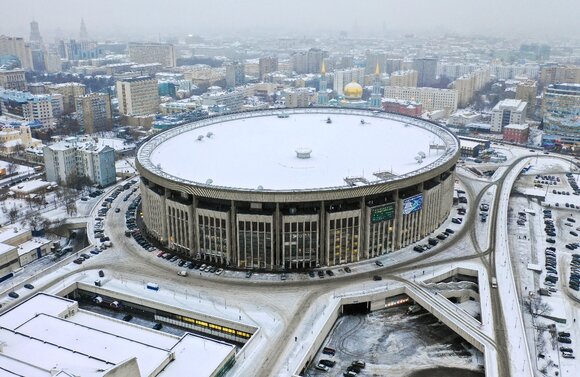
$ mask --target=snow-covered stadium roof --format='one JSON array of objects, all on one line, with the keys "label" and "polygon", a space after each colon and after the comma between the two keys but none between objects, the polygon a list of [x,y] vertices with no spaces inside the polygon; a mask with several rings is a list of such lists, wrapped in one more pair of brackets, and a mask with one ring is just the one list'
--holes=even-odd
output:
[{"label": "snow-covered stadium roof", "polygon": [[[458,146],[455,138],[445,129],[429,122],[392,114],[350,109],[287,109],[283,111],[265,111],[243,114],[234,114],[193,123],[164,132],[145,143],[138,153],[138,159],[143,166],[154,173],[179,182],[252,190],[308,190],[349,186],[345,178],[356,177],[361,184],[370,184],[384,181],[385,176],[395,179],[414,175],[448,160]],[[311,150],[310,158],[299,158],[296,153],[300,150]],[[430,148],[434,144],[441,148]],[[416,158],[422,153],[424,157]]]}]

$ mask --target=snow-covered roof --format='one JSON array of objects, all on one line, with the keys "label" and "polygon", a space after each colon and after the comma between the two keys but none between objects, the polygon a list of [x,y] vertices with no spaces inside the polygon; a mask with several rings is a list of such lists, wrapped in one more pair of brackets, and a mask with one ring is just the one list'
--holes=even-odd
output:
[{"label": "snow-covered roof", "polygon": [[30,230],[26,228],[20,227],[21,228],[11,226],[9,227],[4,227],[0,229],[0,243],[6,242],[9,241],[14,238],[19,237],[24,234],[30,232]]},{"label": "snow-covered roof", "polygon": [[10,190],[16,193],[28,194],[51,186],[51,183],[39,179],[35,180],[25,181],[11,187],[10,186]]},{"label": "snow-covered roof", "polygon": [[192,363],[188,355],[203,355],[203,358],[199,357],[203,362],[195,364],[195,376],[211,376],[220,366],[223,362],[236,349],[233,345],[190,334],[186,334],[182,338],[172,349],[175,353],[176,359],[167,366],[158,376],[162,377],[183,376],[190,375],[192,371]]},{"label": "snow-covered roof", "polygon": [[41,238],[34,238],[30,240],[23,243],[19,245],[18,250],[18,255],[21,256],[25,255],[32,251],[36,250],[36,249],[45,245],[51,243],[51,241],[47,239]]},{"label": "snow-covered roof", "polygon": [[[307,111],[303,109],[295,113],[285,110],[289,117],[279,119],[274,112],[263,111],[263,115],[227,116],[209,120],[209,125],[201,127],[196,123],[176,128],[159,135],[144,145],[138,154],[139,161],[147,168],[167,175],[171,178],[192,183],[212,182],[215,186],[239,188],[252,190],[261,186],[266,190],[304,190],[333,187],[346,187],[344,178],[354,176],[364,177],[370,184],[380,181],[373,173],[388,171],[397,176],[410,175],[432,163],[439,163],[438,159],[443,158],[444,151],[430,151],[429,144],[446,144],[452,149],[456,144],[438,128],[430,123],[385,113],[375,114],[368,111],[345,110]],[[298,159],[295,152],[296,148],[308,148],[312,150],[310,159]],[[419,164],[415,158],[420,151],[427,157]]]},{"label": "snow-covered roof", "polygon": [[460,143],[461,147],[470,148],[468,149],[473,149],[479,146],[481,144],[479,143],[474,141],[464,140],[460,140]]},{"label": "snow-covered roof", "polygon": [[15,249],[15,246],[12,246],[4,243],[0,243],[0,256],[2,256],[4,254],[9,253]]}]

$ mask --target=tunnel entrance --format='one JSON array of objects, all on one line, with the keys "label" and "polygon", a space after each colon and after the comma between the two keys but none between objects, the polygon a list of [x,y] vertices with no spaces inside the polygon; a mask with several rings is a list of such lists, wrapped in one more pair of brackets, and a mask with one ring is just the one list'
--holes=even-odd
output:
[{"label": "tunnel entrance", "polygon": [[344,304],[342,307],[342,314],[344,315],[359,314],[365,314],[370,313],[371,303],[369,302],[360,302],[362,303]]}]

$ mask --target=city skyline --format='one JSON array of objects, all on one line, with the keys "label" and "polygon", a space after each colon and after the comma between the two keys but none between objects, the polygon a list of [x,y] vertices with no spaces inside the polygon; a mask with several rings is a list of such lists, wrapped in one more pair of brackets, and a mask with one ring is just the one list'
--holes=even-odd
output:
[{"label": "city skyline", "polygon": [[[360,12],[351,12],[353,3],[347,0],[310,2],[298,0],[290,8],[286,3],[257,0],[242,3],[229,0],[213,1],[210,7],[199,1],[174,1],[171,7],[163,7],[149,0],[137,2],[127,0],[121,3],[108,0],[100,1],[98,8],[86,1],[60,0],[56,3],[37,0],[27,0],[23,2],[8,4],[3,9],[12,15],[0,24],[0,33],[28,37],[30,21],[38,21],[41,34],[49,41],[56,37],[78,38],[82,18],[91,38],[134,38],[150,40],[177,35],[190,34],[232,36],[243,32],[245,36],[259,36],[266,32],[270,35],[285,36],[323,36],[345,32],[354,37],[365,36],[395,36],[402,33],[443,33],[474,34],[544,40],[559,37],[573,38],[578,36],[580,29],[576,20],[580,18],[580,11],[573,0],[559,0],[554,2],[534,4],[532,8],[525,0],[511,0],[507,2],[492,0],[485,4],[460,2],[455,0],[444,0],[436,2],[417,0],[403,3],[373,0],[365,1]],[[24,12],[17,11],[24,6],[30,11]]]}]

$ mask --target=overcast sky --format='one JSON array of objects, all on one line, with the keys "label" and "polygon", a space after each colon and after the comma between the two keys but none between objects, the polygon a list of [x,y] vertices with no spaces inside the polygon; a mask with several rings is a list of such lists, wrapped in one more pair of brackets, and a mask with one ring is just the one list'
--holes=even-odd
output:
[{"label": "overcast sky", "polygon": [[342,30],[354,35],[382,34],[383,29],[390,33],[420,33],[439,31],[535,39],[541,40],[562,35],[573,38],[580,38],[580,0],[341,0],[94,0],[21,0],[15,1],[1,0],[0,10],[3,15],[0,22],[0,34],[29,37],[29,23],[33,18],[39,22],[41,34],[49,41],[53,40],[59,28],[63,37],[78,37],[81,17],[85,20],[89,34],[96,38],[128,37],[133,38],[152,39],[160,36],[181,35],[191,33],[204,36],[269,33],[267,35],[307,36],[330,35]]}]

